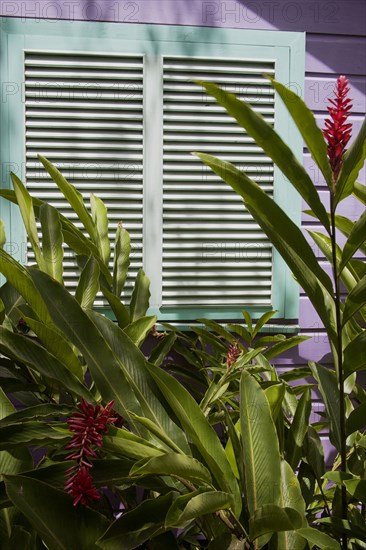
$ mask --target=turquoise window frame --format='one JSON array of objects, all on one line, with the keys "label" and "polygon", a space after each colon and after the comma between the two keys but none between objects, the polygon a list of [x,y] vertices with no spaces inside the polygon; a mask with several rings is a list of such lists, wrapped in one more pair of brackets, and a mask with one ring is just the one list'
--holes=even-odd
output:
[{"label": "turquoise window frame", "polygon": [[[2,91],[0,109],[0,159],[2,171],[2,185],[10,187],[8,172],[12,170],[23,176],[22,167],[25,159],[24,110],[22,84],[24,80],[24,50],[74,51],[143,54],[154,63],[157,57],[163,55],[181,55],[226,57],[252,59],[262,58],[275,60],[276,79],[294,89],[300,96],[304,93],[305,33],[201,27],[176,26],[148,24],[111,23],[39,20],[38,21],[2,17],[0,43],[0,87]],[[274,318],[295,321],[299,315],[299,287],[280,255],[275,249],[273,253],[272,292],[272,309],[278,310]],[[148,273],[151,279],[152,299],[150,314],[157,314],[160,320],[173,321],[187,321],[203,317],[220,320],[241,318],[242,306],[227,308],[162,308],[154,296],[159,296],[160,274],[159,266],[155,273]],[[19,212],[16,206],[0,199],[0,217],[4,220],[7,233],[10,237],[8,245],[13,256],[20,261],[24,260],[26,239]],[[274,181],[274,198],[298,226],[301,221],[301,198],[275,166]],[[303,146],[301,137],[289,116],[281,100],[276,98],[275,127],[284,140],[289,143],[297,158],[302,161]],[[162,193],[156,186],[160,180],[155,177],[155,184],[144,159],[145,173],[150,175],[144,182],[144,191],[148,201]],[[149,221],[144,217],[144,250],[148,251],[143,264],[156,260],[156,254],[151,252],[148,227]],[[268,309],[267,307],[247,307],[254,319]],[[147,153],[146,163],[155,156],[155,151]]]}]

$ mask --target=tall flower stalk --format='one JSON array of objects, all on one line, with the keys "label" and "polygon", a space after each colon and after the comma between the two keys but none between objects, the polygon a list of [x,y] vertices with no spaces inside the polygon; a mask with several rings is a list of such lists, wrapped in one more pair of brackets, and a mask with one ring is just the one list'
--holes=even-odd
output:
[{"label": "tall flower stalk", "polygon": [[118,419],[112,415],[112,409],[114,402],[110,402],[103,408],[99,403],[95,406],[84,400],[79,405],[79,411],[75,412],[67,421],[70,431],[73,432],[73,437],[65,449],[72,449],[72,453],[65,458],[68,460],[73,460],[77,463],[70,468],[66,472],[67,479],[64,486],[65,490],[74,498],[73,505],[75,506],[80,503],[84,505],[90,505],[92,502],[100,499],[100,495],[94,485],[90,472],[92,466],[91,459],[97,457],[96,448],[101,448],[103,435],[108,430],[108,424],[112,424]]},{"label": "tall flower stalk", "polygon": [[[337,344],[336,348],[339,392],[340,435],[341,443],[340,455],[341,459],[341,469],[345,472],[347,468],[345,401],[343,362],[343,350],[341,317],[340,274],[337,263],[336,221],[336,203],[335,198],[337,183],[343,164],[343,158],[346,148],[351,136],[352,125],[346,122],[352,107],[351,99],[347,97],[349,90],[348,79],[342,74],[337,80],[334,99],[330,99],[331,106],[328,106],[330,117],[325,120],[325,126],[323,133],[327,143],[327,151],[332,173],[332,185],[330,193],[331,238],[333,271],[335,290],[335,299],[337,334]],[[342,510],[342,519],[347,520],[347,494],[346,489],[343,485],[341,490]],[[342,536],[342,548],[347,549],[347,536]]]}]

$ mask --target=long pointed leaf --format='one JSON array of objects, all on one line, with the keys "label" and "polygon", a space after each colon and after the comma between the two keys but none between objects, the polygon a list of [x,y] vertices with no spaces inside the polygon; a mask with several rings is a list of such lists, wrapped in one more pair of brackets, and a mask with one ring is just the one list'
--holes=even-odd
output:
[{"label": "long pointed leaf", "polygon": [[345,303],[345,307],[343,312],[342,325],[349,321],[357,312],[365,306],[366,302],[366,274],[357,284],[351,291],[347,297]]},{"label": "long pointed leaf", "polygon": [[135,463],[130,472],[130,475],[136,477],[150,475],[172,475],[189,480],[193,483],[211,485],[211,476],[207,468],[202,465],[202,463],[190,456],[174,453],[170,453],[146,460]]},{"label": "long pointed leaf", "polygon": [[366,211],[364,211],[360,218],[355,224],[344,247],[342,255],[342,259],[340,269],[341,270],[346,266],[347,262],[351,259],[354,254],[366,240]]},{"label": "long pointed leaf", "polygon": [[286,457],[289,464],[294,471],[297,467],[301,456],[302,447],[305,439],[309,423],[309,419],[311,411],[311,401],[310,390],[305,390],[305,391],[298,403],[294,417],[288,434],[287,451]]},{"label": "long pointed leaf", "polygon": [[366,185],[361,184],[361,183],[356,181],[354,184],[353,190],[353,194],[364,204],[366,205]]},{"label": "long pointed leaf", "polygon": [[276,428],[271,415],[270,406],[263,390],[255,379],[243,370],[240,385],[240,414],[242,443],[244,452],[244,457],[246,492],[249,512],[251,516],[264,505],[269,504],[279,506],[281,501],[280,484],[281,475],[280,470],[280,454]]},{"label": "long pointed leaf", "polygon": [[39,210],[39,216],[41,224],[42,234],[42,248],[46,272],[55,279],[62,283],[63,281],[63,239],[61,222],[57,209],[48,204],[43,204]]},{"label": "long pointed leaf", "polygon": [[336,342],[336,323],[332,283],[329,277],[319,265],[313,251],[300,230],[275,202],[254,182],[231,164],[206,154],[195,153],[203,162],[209,166],[243,198],[245,205],[253,217],[262,228],[280,253],[309,297],[327,329],[331,339]]},{"label": "long pointed leaf", "polygon": [[131,298],[130,305],[130,314],[131,322],[135,321],[146,315],[146,312],[149,306],[150,292],[150,280],[141,268],[138,273],[136,278],[134,287]]},{"label": "long pointed leaf", "polygon": [[232,493],[235,501],[235,510],[236,514],[240,514],[241,504],[241,500],[239,488],[233,472],[217,435],[203,414],[200,408],[196,402],[188,392],[177,380],[167,373],[160,369],[152,365],[148,365],[148,369],[156,381],[161,391],[179,420],[188,436],[192,441],[204,459],[212,474],[216,479],[219,486],[223,491]]},{"label": "long pointed leaf", "polygon": [[96,228],[97,236],[97,244],[102,258],[105,264],[108,265],[110,254],[110,242],[108,236],[108,224],[107,209],[105,205],[102,200],[92,193],[91,192],[90,201],[92,216],[92,218]]},{"label": "long pointed leaf", "polygon": [[337,204],[352,193],[354,184],[363,165],[366,157],[366,119],[365,119],[359,132],[359,133],[344,157],[344,162],[337,184],[336,189],[335,204]]},{"label": "long pointed leaf", "polygon": [[0,219],[0,248],[3,248],[5,244],[6,240],[6,238],[4,222]]},{"label": "long pointed leaf", "polygon": [[366,330],[364,330],[348,344],[344,351],[344,361],[343,365],[345,378],[349,376],[353,373],[357,371],[362,370],[366,368],[366,355],[365,351],[366,347]]},{"label": "long pointed leaf", "polygon": [[83,309],[90,309],[93,305],[96,295],[99,290],[99,277],[100,273],[98,263],[91,255],[87,261],[82,271],[77,288],[75,294],[75,298]]},{"label": "long pointed leaf", "polygon": [[289,147],[283,141],[270,124],[265,121],[262,116],[254,111],[248,103],[239,100],[232,94],[225,91],[212,83],[199,82],[199,84],[205,88],[208,94],[214,97],[238,123],[255,141],[274,162],[279,168],[317,215],[323,226],[329,230],[329,221],[324,206],[321,201],[314,184],[302,164],[298,161]]},{"label": "long pointed leaf", "polygon": [[115,239],[114,257],[113,280],[113,293],[119,298],[123,289],[127,276],[128,268],[130,264],[130,254],[131,252],[130,237],[127,231],[123,227],[122,223],[120,222],[117,227]]},{"label": "long pointed leaf", "polygon": [[70,184],[57,168],[49,161],[44,157],[38,154],[38,158],[44,167],[65,197],[83,224],[95,245],[97,241],[97,234],[96,227],[88,211],[85,206],[81,193],[76,188]]}]

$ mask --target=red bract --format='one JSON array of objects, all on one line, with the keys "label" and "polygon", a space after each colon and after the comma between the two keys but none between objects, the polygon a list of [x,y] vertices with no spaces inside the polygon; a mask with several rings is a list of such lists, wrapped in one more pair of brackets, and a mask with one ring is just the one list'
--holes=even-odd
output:
[{"label": "red bract", "polygon": [[112,416],[112,409],[114,402],[112,401],[104,407],[98,404],[96,407],[84,400],[79,405],[79,411],[74,413],[67,421],[70,431],[74,434],[66,449],[73,449],[72,453],[65,458],[68,460],[73,460],[78,461],[76,465],[72,467],[66,472],[67,480],[64,487],[67,492],[74,498],[74,507],[80,502],[81,504],[88,505],[94,500],[98,500],[100,496],[94,485],[89,471],[92,466],[90,459],[96,457],[95,447],[101,447],[103,434],[108,430],[107,425],[115,422],[117,417]]},{"label": "red bract", "polygon": [[226,360],[227,368],[230,369],[234,365],[238,358],[241,352],[238,346],[238,342],[235,342],[235,344],[229,346],[229,348]]},{"label": "red bract", "polygon": [[332,170],[334,182],[337,180],[343,163],[343,156],[347,144],[351,136],[351,130],[352,124],[346,122],[352,107],[351,99],[347,97],[349,90],[348,83],[348,79],[342,75],[337,80],[335,92],[335,99],[330,99],[331,107],[327,107],[330,115],[325,121],[325,126],[323,133],[327,142],[328,155]]}]

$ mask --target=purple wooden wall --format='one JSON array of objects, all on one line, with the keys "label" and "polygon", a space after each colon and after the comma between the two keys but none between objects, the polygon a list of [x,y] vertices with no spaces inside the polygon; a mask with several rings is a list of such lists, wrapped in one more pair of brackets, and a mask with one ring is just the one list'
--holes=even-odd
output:
[{"label": "purple wooden wall", "polygon": [[[366,0],[337,0],[333,1],[317,0],[223,0],[118,0],[30,0],[24,1],[0,0],[0,15],[25,18],[89,20],[131,23],[150,23],[256,29],[306,32],[306,60],[305,97],[309,107],[313,110],[320,125],[323,125],[326,112],[327,98],[332,92],[336,77],[340,74],[346,74],[351,81],[353,104],[353,114],[350,121],[354,124],[354,135],[359,128],[366,108]],[[300,325],[303,332],[313,337],[281,360],[281,366],[285,367],[306,365],[310,359],[326,364],[331,361],[328,342],[320,321],[305,295],[301,293]],[[305,150],[303,162],[314,179],[322,196],[327,200],[326,186]],[[351,198],[342,204],[342,213],[356,220],[363,209],[357,200]],[[311,219],[303,215],[303,229],[318,229]],[[318,411],[322,406],[315,401],[314,408]],[[360,180],[365,184],[365,170]],[[318,249],[318,257],[324,261]]]}]

